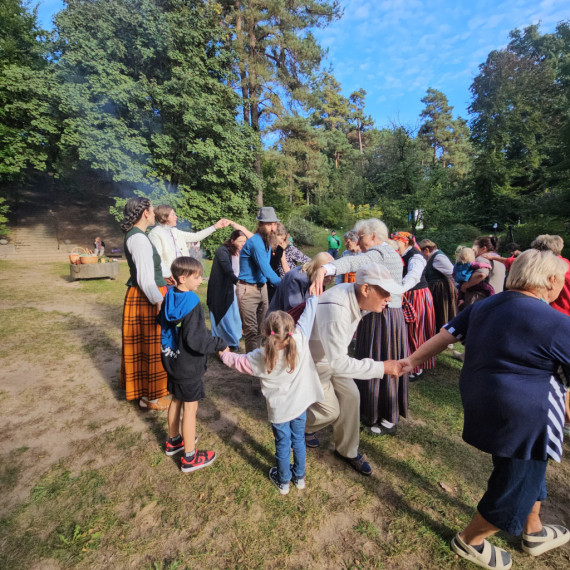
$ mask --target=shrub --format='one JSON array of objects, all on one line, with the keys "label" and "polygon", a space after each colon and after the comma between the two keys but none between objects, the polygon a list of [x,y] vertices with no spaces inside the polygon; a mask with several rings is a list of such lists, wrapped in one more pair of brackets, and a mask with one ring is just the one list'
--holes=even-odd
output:
[{"label": "shrub", "polygon": [[296,245],[306,245],[311,246],[315,245],[316,239],[316,229],[314,224],[299,216],[292,215],[286,222],[285,225],[288,231],[291,235]]},{"label": "shrub", "polygon": [[471,246],[475,238],[486,234],[474,226],[462,224],[455,225],[439,229],[419,230],[416,235],[416,239],[418,243],[423,239],[429,239],[436,243],[439,249],[445,253],[453,260],[454,251],[459,244],[464,245]]},{"label": "shrub", "polygon": [[9,210],[9,206],[5,203],[6,201],[5,197],[0,197],[0,237],[4,237],[9,234],[9,230],[7,226],[8,219],[7,214]]}]

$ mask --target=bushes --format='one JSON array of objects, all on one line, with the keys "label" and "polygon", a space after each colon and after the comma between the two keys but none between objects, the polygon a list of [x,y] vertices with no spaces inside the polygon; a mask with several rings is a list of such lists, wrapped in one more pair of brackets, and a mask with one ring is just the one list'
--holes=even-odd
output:
[{"label": "bushes", "polygon": [[285,225],[288,231],[291,235],[296,245],[306,245],[311,246],[315,245],[316,239],[316,228],[314,224],[298,216],[293,215],[286,221]]},{"label": "bushes", "polygon": [[439,229],[422,230],[417,232],[416,237],[418,243],[423,239],[430,239],[436,243],[439,249],[448,255],[452,260],[456,248],[459,244],[464,245],[471,246],[475,238],[485,233],[475,227],[469,225],[459,224]]},{"label": "bushes", "polygon": [[7,226],[8,219],[6,215],[9,210],[9,206],[5,203],[6,201],[5,197],[0,197],[0,237],[6,237],[9,233]]}]

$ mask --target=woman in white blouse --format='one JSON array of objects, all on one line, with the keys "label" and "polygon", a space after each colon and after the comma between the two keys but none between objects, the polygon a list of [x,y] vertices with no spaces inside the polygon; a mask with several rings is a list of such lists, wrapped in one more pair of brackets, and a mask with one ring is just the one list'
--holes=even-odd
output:
[{"label": "woman in white blouse", "polygon": [[157,225],[150,231],[149,238],[155,247],[159,254],[162,262],[162,274],[169,284],[174,284],[171,280],[171,274],[170,267],[173,261],[178,257],[189,255],[188,243],[199,242],[211,235],[217,230],[226,227],[231,224],[237,229],[243,228],[224,218],[220,219],[213,225],[203,230],[196,232],[186,232],[176,228],[177,220],[177,216],[172,206],[160,204],[156,206],[154,210]]}]

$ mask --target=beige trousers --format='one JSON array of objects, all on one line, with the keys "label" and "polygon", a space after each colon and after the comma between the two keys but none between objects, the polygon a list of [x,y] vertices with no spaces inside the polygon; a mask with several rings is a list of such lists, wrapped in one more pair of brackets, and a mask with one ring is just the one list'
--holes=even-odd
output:
[{"label": "beige trousers", "polygon": [[331,368],[317,366],[325,397],[324,401],[313,404],[307,411],[306,432],[310,433],[324,428],[332,424],[333,428],[333,435],[336,451],[345,457],[355,458],[358,454],[360,431],[360,393],[353,379],[335,377]]},{"label": "beige trousers", "polygon": [[262,342],[262,337],[261,326],[265,317],[268,307],[267,285],[259,288],[255,285],[248,285],[241,283],[237,283],[236,288],[236,293],[240,315],[242,323],[246,352],[248,353],[260,347]]}]

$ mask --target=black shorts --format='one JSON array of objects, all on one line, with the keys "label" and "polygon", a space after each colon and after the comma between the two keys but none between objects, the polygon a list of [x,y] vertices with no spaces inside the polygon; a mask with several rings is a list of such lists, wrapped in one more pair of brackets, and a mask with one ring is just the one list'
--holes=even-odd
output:
[{"label": "black shorts", "polygon": [[204,385],[202,378],[197,381],[180,382],[173,379],[172,377],[168,376],[168,380],[167,387],[172,396],[178,400],[184,402],[192,402],[205,398]]}]

